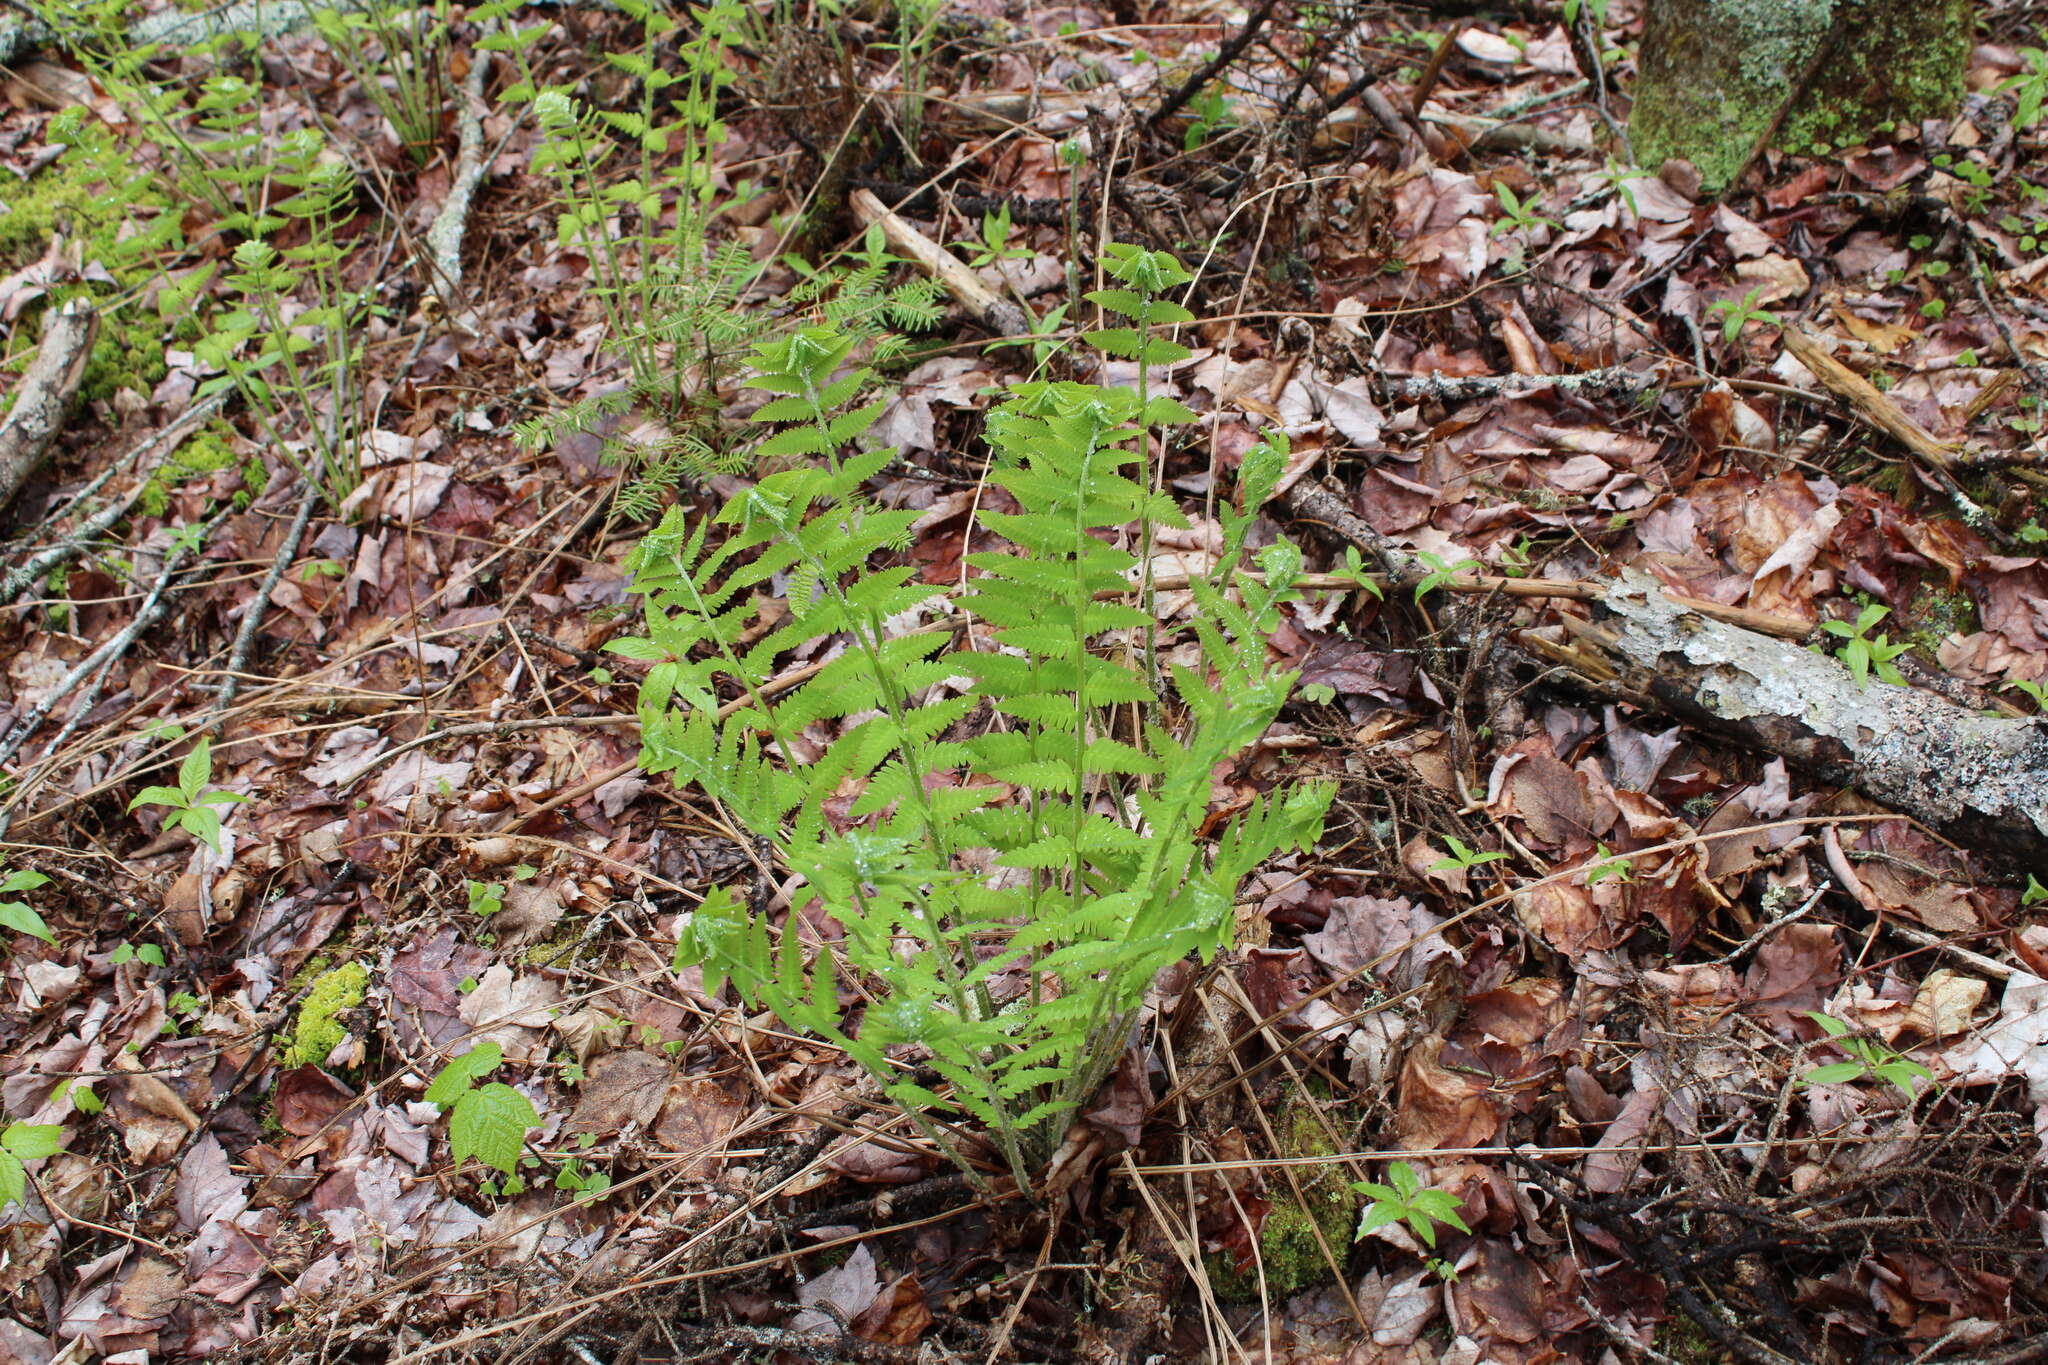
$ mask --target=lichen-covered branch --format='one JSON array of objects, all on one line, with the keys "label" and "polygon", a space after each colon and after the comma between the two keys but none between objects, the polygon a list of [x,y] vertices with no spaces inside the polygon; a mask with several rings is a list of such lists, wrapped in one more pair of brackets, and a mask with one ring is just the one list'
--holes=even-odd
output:
[{"label": "lichen-covered branch", "polygon": [[[1631,571],[1595,604],[1594,625],[1574,631],[1571,646],[1525,632],[1525,641],[1599,692],[1630,697],[1723,738],[1783,757],[1825,781],[1847,785],[1926,824],[1973,851],[1998,851],[2036,868],[2048,860],[2048,720],[1990,717],[1926,691],[1871,680],[1860,688],[1844,665],[1832,657],[1704,617],[1670,601],[1650,577]],[[1574,667],[1574,656],[1596,667]]]}]

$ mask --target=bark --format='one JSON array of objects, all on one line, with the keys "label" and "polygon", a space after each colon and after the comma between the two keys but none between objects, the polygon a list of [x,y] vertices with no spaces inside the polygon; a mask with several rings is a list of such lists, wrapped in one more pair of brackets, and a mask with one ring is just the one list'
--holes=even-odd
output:
[{"label": "bark", "polygon": [[82,380],[97,331],[98,315],[88,302],[76,299],[47,314],[41,346],[16,390],[14,405],[0,425],[0,509],[8,505],[42,464]]},{"label": "bark", "polygon": [[1718,737],[1782,757],[1825,782],[1854,787],[1873,799],[1919,820],[1971,851],[2000,853],[2027,867],[2048,866],[2048,719],[1991,717],[1934,694],[1871,679],[1861,688],[1838,659],[1702,616],[1674,602],[1646,575],[1629,571],[1594,604],[1594,623],[1569,630],[1570,640],[1524,631],[1521,642],[1589,689],[1672,715]]},{"label": "bark", "polygon": [[1727,188],[1768,144],[1799,151],[1837,148],[1864,140],[1901,122],[1949,116],[1961,102],[1977,16],[1972,0],[1658,0],[1647,6],[1629,133],[1639,161],[1654,168],[1670,157],[1692,161],[1710,192]]}]

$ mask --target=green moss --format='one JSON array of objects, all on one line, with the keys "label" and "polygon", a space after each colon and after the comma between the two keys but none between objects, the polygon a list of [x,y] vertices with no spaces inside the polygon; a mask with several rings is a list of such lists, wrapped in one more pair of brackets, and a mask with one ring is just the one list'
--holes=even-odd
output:
[{"label": "green moss", "polygon": [[1965,592],[1923,584],[1903,613],[1899,627],[1902,635],[1927,662],[1936,663],[1939,645],[1951,635],[1968,635],[1978,630],[1978,610],[1976,602]]},{"label": "green moss", "polygon": [[[161,516],[168,506],[170,491],[192,479],[236,466],[240,459],[228,441],[233,432],[224,421],[217,419],[188,440],[154,474],[140,495],[138,505],[144,515]],[[260,475],[262,471],[260,460],[249,462]],[[244,466],[243,473],[245,485],[250,477],[250,467]],[[253,490],[259,494],[263,485],[260,477]]]},{"label": "green moss", "polygon": [[[1350,1186],[1350,1177],[1341,1163],[1333,1160],[1323,1164],[1293,1167],[1303,1200],[1297,1204],[1285,1174],[1276,1172],[1267,1178],[1274,1204],[1263,1223],[1258,1242],[1268,1300],[1277,1302],[1333,1277],[1316,1234],[1318,1230],[1341,1266],[1353,1242],[1362,1202]],[[1299,1102],[1284,1110],[1276,1127],[1286,1157],[1334,1157],[1337,1152],[1311,1106]],[[1213,1289],[1225,1301],[1257,1300],[1261,1291],[1258,1263],[1238,1270],[1234,1256],[1219,1253],[1208,1256],[1207,1267]]]},{"label": "green moss", "polygon": [[[1796,89],[1800,93],[1777,133],[1777,146],[1798,152],[1852,144],[1903,121],[1948,115],[1959,105],[1976,16],[1969,0],[1863,0],[1846,9],[1852,0],[1697,0],[1696,4],[1649,6],[1630,126],[1632,144],[1641,163],[1653,169],[1669,158],[1684,158],[1696,165],[1709,192],[1725,188]],[[1816,55],[1840,28],[1822,68],[1807,82]]]},{"label": "green moss", "polygon": [[350,962],[327,973],[316,980],[301,1007],[291,1046],[286,1050],[285,1061],[288,1066],[319,1065],[347,1036],[347,1031],[335,1017],[360,1005],[364,999],[369,979],[368,967],[360,962]]}]

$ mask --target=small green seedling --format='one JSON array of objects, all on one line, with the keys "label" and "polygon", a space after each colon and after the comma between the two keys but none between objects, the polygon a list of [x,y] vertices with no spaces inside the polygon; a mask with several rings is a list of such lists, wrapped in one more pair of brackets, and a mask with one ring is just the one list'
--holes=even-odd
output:
[{"label": "small green seedling", "polygon": [[527,1132],[540,1126],[540,1118],[528,1097],[502,1081],[476,1086],[476,1081],[501,1065],[503,1049],[496,1042],[485,1042],[447,1063],[427,1089],[423,1098],[449,1114],[451,1151],[458,1164],[470,1156],[514,1179]]},{"label": "small green seedling", "polygon": [[1750,290],[1740,302],[1721,300],[1711,305],[1708,311],[1710,315],[1720,317],[1725,342],[1734,342],[1749,322],[1755,321],[1782,328],[1782,320],[1756,303],[1762,291],[1762,285]]},{"label": "small green seedling", "polygon": [[1533,193],[1529,199],[1523,201],[1506,183],[1496,183],[1495,189],[1502,213],[1491,226],[1491,235],[1499,236],[1511,230],[1528,233],[1539,227],[1548,227],[1554,230],[1562,228],[1559,222],[1539,214],[1540,200]]},{"label": "small green seedling", "polygon": [[1348,579],[1359,589],[1367,593],[1376,600],[1384,600],[1384,593],[1377,576],[1377,570],[1367,567],[1357,547],[1346,545],[1343,563],[1332,570],[1332,575]]},{"label": "small green seedling", "polygon": [[18,1121],[10,1124],[0,1134],[0,1207],[25,1201],[27,1186],[25,1162],[54,1156],[61,1148],[63,1135],[62,1125],[33,1125]]},{"label": "small green seedling", "polygon": [[1853,1060],[1823,1065],[1808,1072],[1801,1078],[1801,1085],[1839,1085],[1869,1076],[1886,1081],[1911,1097],[1914,1079],[1933,1080],[1932,1073],[1925,1067],[1904,1057],[1875,1040],[1848,1036],[1854,1032],[1849,1025],[1817,1011],[1807,1013]]},{"label": "small green seedling", "polygon": [[1388,1166],[1389,1185],[1366,1181],[1353,1182],[1352,1188],[1370,1199],[1354,1238],[1359,1241],[1378,1228],[1396,1223],[1405,1223],[1425,1247],[1435,1250],[1439,1224],[1469,1235],[1471,1231],[1460,1215],[1461,1201],[1449,1192],[1424,1187],[1417,1172],[1409,1163],[1396,1160]]},{"label": "small green seedling", "polygon": [[503,908],[503,899],[505,888],[502,884],[480,882],[472,880],[466,883],[469,910],[481,917],[489,917]]},{"label": "small green seedling", "polygon": [[981,226],[981,242],[963,241],[954,243],[955,247],[964,248],[970,253],[969,266],[976,269],[992,266],[1000,261],[1031,258],[1032,252],[1027,248],[1011,245],[1009,241],[1013,227],[1009,205],[1006,200],[996,212],[984,214]]},{"label": "small green seedling", "polygon": [[1889,608],[1873,602],[1863,608],[1854,623],[1832,620],[1820,623],[1822,630],[1845,640],[1838,655],[1848,666],[1859,688],[1865,687],[1872,672],[1881,680],[1901,687],[1907,683],[1892,661],[1907,651],[1906,643],[1893,644],[1883,632],[1872,637],[1868,632],[1889,613]]},{"label": "small green seedling", "polygon": [[1431,865],[1430,871],[1456,870],[1461,871],[1497,860],[1505,859],[1508,855],[1502,851],[1477,851],[1454,836],[1445,836],[1445,842],[1451,854]]},{"label": "small green seedling", "polygon": [[2022,894],[2021,905],[2029,908],[2048,900],[2048,886],[2044,886],[2034,875],[2029,874],[2027,886]]},{"label": "small green seedling", "polygon": [[167,961],[163,948],[159,945],[152,943],[135,944],[124,941],[114,947],[109,959],[112,965],[119,966],[131,961],[140,961],[149,966],[164,967]]},{"label": "small green seedling", "polygon": [[132,800],[128,808],[130,812],[144,805],[164,806],[173,812],[165,818],[165,826],[183,828],[216,852],[220,850],[219,836],[222,822],[215,806],[239,804],[251,799],[245,795],[207,787],[211,777],[210,739],[201,739],[180,764],[177,787],[148,786]]},{"label": "small green seedling", "polygon": [[2014,92],[2015,104],[2013,126],[2018,129],[2028,128],[2040,121],[2044,107],[2048,105],[2048,52],[2032,47],[2018,49],[2018,55],[2029,65],[2027,70],[2009,78],[1997,87],[1997,93]]},{"label": "small green seedling", "polygon": [[1226,131],[1237,125],[1234,104],[1225,97],[1221,89],[1213,85],[1206,88],[1191,104],[1193,120],[1184,135],[1184,151],[1192,152],[1203,146],[1215,133]]},{"label": "small green seedling", "polygon": [[2048,711],[2048,685],[2031,680],[2021,679],[2012,679],[2006,685],[2006,689],[2017,689],[2032,700],[2040,708]]},{"label": "small green seedling", "polygon": [[1414,592],[1414,600],[1419,603],[1424,595],[1454,580],[1459,574],[1478,571],[1482,567],[1476,560],[1466,559],[1453,563],[1448,563],[1434,554],[1425,551],[1417,553],[1417,558],[1430,570],[1416,586]]},{"label": "small green seedling", "polygon": [[[55,938],[38,912],[20,900],[0,901],[0,926],[54,944]],[[45,874],[23,870],[11,872],[0,878],[0,895],[9,895],[38,888],[50,880]]]},{"label": "small green seedling", "polygon": [[1625,882],[1631,880],[1633,875],[1633,863],[1628,855],[1616,855],[1602,842],[1596,845],[1594,859],[1588,866],[1585,881],[1585,886],[1590,887],[1604,880],[1615,879]]}]

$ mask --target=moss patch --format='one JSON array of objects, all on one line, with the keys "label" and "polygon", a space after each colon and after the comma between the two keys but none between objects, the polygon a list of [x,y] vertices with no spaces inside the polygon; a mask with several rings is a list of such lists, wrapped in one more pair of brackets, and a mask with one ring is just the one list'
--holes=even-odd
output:
[{"label": "moss patch", "polygon": [[364,999],[369,978],[369,968],[360,962],[351,962],[335,969],[318,978],[301,1007],[291,1046],[286,1050],[285,1061],[288,1066],[319,1065],[346,1039],[347,1031],[335,1017],[359,1006]]},{"label": "moss patch", "polygon": [[[1303,1199],[1297,1204],[1285,1175],[1277,1172],[1268,1177],[1273,1206],[1264,1221],[1258,1238],[1266,1296],[1276,1303],[1333,1277],[1316,1234],[1318,1230],[1341,1266],[1351,1247],[1363,1200],[1351,1189],[1349,1174],[1339,1161],[1330,1162],[1293,1168]],[[1337,1151],[1310,1106],[1301,1102],[1286,1107],[1275,1127],[1286,1157],[1334,1157]],[[1209,1255],[1206,1266],[1215,1292],[1224,1301],[1257,1300],[1260,1296],[1259,1263],[1238,1269],[1234,1256],[1218,1253]]]},{"label": "moss patch", "polygon": [[1960,103],[1976,17],[1969,0],[1698,0],[1649,6],[1630,123],[1631,140],[1640,163],[1653,169],[1669,158],[1688,159],[1698,168],[1708,192],[1726,187],[1831,38],[1823,67],[1787,113],[1776,142],[1789,151],[1813,151],[1856,143],[1898,122],[1950,115]]}]

